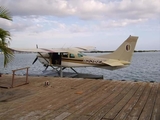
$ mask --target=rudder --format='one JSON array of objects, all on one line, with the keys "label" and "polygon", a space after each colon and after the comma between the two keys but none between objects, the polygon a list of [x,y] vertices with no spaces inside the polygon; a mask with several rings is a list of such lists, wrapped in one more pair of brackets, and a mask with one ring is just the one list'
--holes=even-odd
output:
[{"label": "rudder", "polygon": [[113,53],[106,55],[100,57],[111,59],[114,59],[126,61],[130,62],[132,58],[132,55],[134,51],[138,38],[137,36],[131,36],[131,35],[126,39],[128,40],[126,40],[119,46],[117,50],[116,49]]}]

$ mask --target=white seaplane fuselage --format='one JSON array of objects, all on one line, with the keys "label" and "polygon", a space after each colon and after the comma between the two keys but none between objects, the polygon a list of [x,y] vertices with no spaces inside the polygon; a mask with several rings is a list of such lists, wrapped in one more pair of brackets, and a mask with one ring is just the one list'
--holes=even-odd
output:
[{"label": "white seaplane fuselage", "polygon": [[113,67],[105,64],[102,62],[106,61],[106,58],[104,58],[97,56],[98,57],[92,56],[88,56],[85,54],[83,54],[79,52],[75,52],[75,51],[71,53],[72,50],[69,51],[71,52],[61,54],[60,57],[61,55],[61,64],[53,64],[52,61],[52,59],[55,59],[53,58],[48,54],[46,53],[37,54],[38,59],[40,62],[41,63],[45,66],[55,66],[60,67],[58,66],[69,67],[96,67],[105,69],[114,70],[122,68],[127,66],[131,63],[124,61],[123,62],[124,66],[117,66]]},{"label": "white seaplane fuselage", "polygon": [[84,54],[81,53],[81,51],[84,51],[89,50],[89,47],[80,47],[70,48],[62,49],[64,48],[54,49],[55,48],[49,49],[44,48],[28,49],[15,49],[11,48],[11,50],[23,52],[36,52],[38,53],[36,58],[32,64],[34,64],[37,59],[45,66],[46,66],[46,70],[50,65],[53,69],[55,67],[59,67],[62,69],[64,69],[68,67],[70,68],[75,67],[95,67],[102,68],[106,69],[113,70],[125,67],[129,65],[130,65],[133,53],[137,42],[138,38],[137,36],[132,36],[130,35],[114,52],[109,54],[105,54],[100,56],[92,57],[94,56],[88,56]]}]

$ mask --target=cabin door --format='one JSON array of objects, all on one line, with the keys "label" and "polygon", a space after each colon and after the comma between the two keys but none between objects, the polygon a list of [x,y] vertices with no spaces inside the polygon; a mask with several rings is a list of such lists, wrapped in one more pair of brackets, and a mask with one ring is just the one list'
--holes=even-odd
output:
[{"label": "cabin door", "polygon": [[61,54],[59,53],[50,53],[51,59],[52,64],[55,65],[61,65]]}]

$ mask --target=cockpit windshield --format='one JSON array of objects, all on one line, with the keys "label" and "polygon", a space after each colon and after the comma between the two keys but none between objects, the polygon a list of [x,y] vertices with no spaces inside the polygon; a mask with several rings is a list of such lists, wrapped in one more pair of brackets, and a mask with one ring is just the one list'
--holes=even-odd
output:
[{"label": "cockpit windshield", "polygon": [[86,55],[82,53],[78,53],[78,57],[81,57],[86,56]]}]

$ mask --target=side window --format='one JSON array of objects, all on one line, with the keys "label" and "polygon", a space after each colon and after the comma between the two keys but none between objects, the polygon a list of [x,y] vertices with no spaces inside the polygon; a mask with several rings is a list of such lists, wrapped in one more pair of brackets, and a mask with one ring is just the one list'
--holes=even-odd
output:
[{"label": "side window", "polygon": [[70,58],[75,58],[74,54],[70,54]]},{"label": "side window", "polygon": [[64,57],[68,58],[68,53],[63,53],[63,57]]}]

